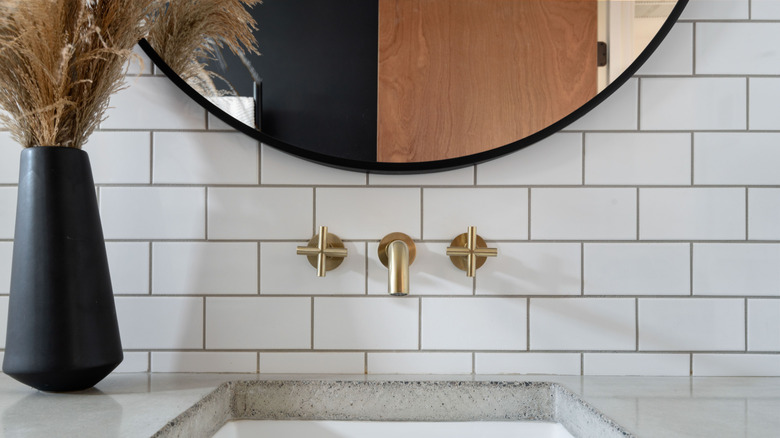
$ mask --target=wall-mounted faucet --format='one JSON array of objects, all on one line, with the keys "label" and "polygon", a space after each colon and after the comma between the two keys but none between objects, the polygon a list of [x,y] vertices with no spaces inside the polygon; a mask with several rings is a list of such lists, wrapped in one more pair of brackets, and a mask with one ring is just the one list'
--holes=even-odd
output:
[{"label": "wall-mounted faucet", "polygon": [[386,235],[380,242],[378,249],[378,255],[380,260],[388,269],[388,293],[397,296],[401,296],[408,295],[410,290],[409,281],[409,267],[413,262],[416,256],[416,247],[411,237],[403,233],[396,232]]}]

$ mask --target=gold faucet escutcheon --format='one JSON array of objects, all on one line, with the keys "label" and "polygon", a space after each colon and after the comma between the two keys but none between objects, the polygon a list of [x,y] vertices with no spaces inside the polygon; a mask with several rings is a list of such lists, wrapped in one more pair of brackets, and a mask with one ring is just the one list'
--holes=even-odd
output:
[{"label": "gold faucet escutcheon", "polygon": [[342,263],[348,252],[340,238],[334,234],[329,234],[327,226],[321,226],[318,234],[312,237],[307,246],[297,246],[297,255],[306,255],[310,264],[317,269],[317,277],[324,277],[327,271],[335,269]]},{"label": "gold faucet escutcheon", "polygon": [[451,241],[451,246],[447,248],[446,253],[456,267],[466,272],[468,277],[475,277],[477,269],[484,265],[487,257],[496,257],[498,253],[497,248],[488,248],[486,243],[482,237],[477,234],[476,227],[470,226],[467,233],[461,234]]}]

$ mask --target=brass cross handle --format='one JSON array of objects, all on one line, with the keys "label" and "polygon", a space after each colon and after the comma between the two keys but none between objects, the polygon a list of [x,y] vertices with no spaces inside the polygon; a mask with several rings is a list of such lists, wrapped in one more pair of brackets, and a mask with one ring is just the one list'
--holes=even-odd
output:
[{"label": "brass cross handle", "polygon": [[446,253],[456,267],[466,272],[468,277],[475,277],[477,269],[484,265],[487,257],[496,257],[498,253],[497,248],[488,248],[486,243],[483,238],[476,234],[476,227],[470,226],[467,233],[461,234],[451,241],[451,246],[447,248]]},{"label": "brass cross handle", "polygon": [[319,234],[312,237],[306,246],[297,246],[297,255],[306,255],[310,264],[317,269],[317,277],[324,277],[327,271],[335,269],[342,263],[348,252],[340,238],[334,234],[329,234],[327,226],[321,226]]}]

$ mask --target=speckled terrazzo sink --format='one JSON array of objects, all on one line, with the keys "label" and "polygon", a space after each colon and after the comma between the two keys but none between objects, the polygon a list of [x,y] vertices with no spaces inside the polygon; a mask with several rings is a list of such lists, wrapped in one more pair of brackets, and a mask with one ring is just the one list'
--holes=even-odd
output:
[{"label": "speckled terrazzo sink", "polygon": [[542,382],[398,381],[236,381],[223,384],[157,432],[154,437],[210,437],[228,421],[240,419],[270,420],[400,421],[436,422],[459,421],[542,421],[560,423],[575,437],[588,438],[631,437],[631,434],[559,384]]}]

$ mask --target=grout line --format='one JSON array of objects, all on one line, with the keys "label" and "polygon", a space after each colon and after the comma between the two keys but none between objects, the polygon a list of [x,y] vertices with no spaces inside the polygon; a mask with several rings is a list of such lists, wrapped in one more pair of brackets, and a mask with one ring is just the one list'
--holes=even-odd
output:
[{"label": "grout line", "polygon": [[366,374],[366,376],[369,372],[368,365],[368,353],[366,352],[363,353],[364,357],[364,374]]},{"label": "grout line", "polygon": [[636,211],[635,209],[636,217],[636,241],[640,241],[641,240],[640,235],[640,194],[641,192],[639,187],[637,187],[636,190]]},{"label": "grout line", "polygon": [[697,28],[698,22],[694,21],[692,24],[693,33],[692,36],[692,72],[693,76],[701,77],[697,73],[697,49],[698,51],[697,42]]},{"label": "grout line", "polygon": [[471,352],[472,366],[472,374],[476,374],[476,354],[475,352]]},{"label": "grout line", "polygon": [[582,133],[581,149],[580,154],[581,152],[580,160],[581,158],[581,185],[584,186],[586,185],[586,154],[587,148],[586,141],[587,137],[585,132]]},{"label": "grout line", "polygon": [[203,295],[202,300],[202,315],[203,319],[202,324],[202,350],[206,351],[206,330],[207,326],[206,309],[206,301],[207,297]]},{"label": "grout line", "polygon": [[530,303],[531,298],[529,296],[526,300],[526,351],[530,351],[531,347],[530,343],[531,339],[530,316],[530,307],[531,301]]},{"label": "grout line", "polygon": [[746,127],[745,131],[750,131],[750,82],[751,77],[746,77]]},{"label": "grout line", "polygon": [[153,257],[153,243],[148,241],[148,255],[149,261],[148,259],[149,272],[147,281],[148,283],[148,291],[146,295],[153,295],[153,278],[154,274]]},{"label": "grout line", "polygon": [[424,235],[424,190],[421,186],[420,189],[420,239],[423,240],[425,236]]},{"label": "grout line", "polygon": [[695,187],[695,135],[692,131],[690,134],[691,138],[690,155],[690,163],[691,183],[691,187]]},{"label": "grout line", "polygon": [[[317,234],[317,227],[318,227],[316,214],[317,208],[317,187],[312,187],[312,235]],[[325,225],[330,226],[331,225]]]},{"label": "grout line", "polygon": [[154,131],[149,131],[149,137],[150,137],[149,141],[150,141],[148,150],[149,152],[149,184],[154,184],[153,174],[154,164],[154,158],[153,160],[154,154],[155,145],[154,136]]},{"label": "grout line", "polygon": [[[692,376],[693,376],[693,353],[690,353],[689,356],[689,375]],[[691,389],[691,396],[692,394],[692,387]]]},{"label": "grout line", "polygon": [[258,165],[257,172],[257,186],[262,186],[262,179],[263,175],[262,166],[263,161],[262,156],[263,147],[261,142],[257,142],[257,167]]},{"label": "grout line", "polygon": [[261,373],[260,364],[260,351],[256,352],[256,373],[259,374]]},{"label": "grout line", "polygon": [[585,370],[584,365],[584,353],[580,352],[579,357],[580,355],[580,375],[582,376],[586,375],[584,373]]},{"label": "grout line", "polygon": [[422,305],[422,299],[423,298],[419,297],[417,298],[418,302],[418,351],[422,351],[422,310],[423,312]]},{"label": "grout line", "polygon": [[642,131],[641,120],[641,103],[643,79],[644,78],[640,77],[636,79],[638,80],[637,87],[637,106],[636,110],[637,122],[637,131]]},{"label": "grout line", "polygon": [[530,187],[526,189],[528,195],[527,208],[528,212],[527,219],[528,224],[527,225],[527,240],[531,241],[532,237],[532,195],[533,191]]},{"label": "grout line", "polygon": [[693,297],[694,285],[694,245],[692,241],[689,244],[689,296]]},{"label": "grout line", "polygon": [[744,343],[745,343],[744,350],[746,352],[748,352],[748,342],[749,336],[748,338],[749,333],[748,332],[749,328],[748,321],[748,305],[749,303],[747,298],[745,298],[744,303],[744,317],[745,331],[744,329],[745,334]]},{"label": "grout line", "polygon": [[635,351],[639,353],[639,299],[635,297]]},{"label": "grout line", "polygon": [[369,295],[369,266],[370,260],[368,252],[368,242],[364,242],[364,295]]},{"label": "grout line", "polygon": [[257,242],[257,280],[256,278],[257,284],[256,289],[257,295],[261,295],[262,293],[261,283],[262,279],[262,250],[261,252],[262,247],[260,242]]},{"label": "grout line", "polygon": [[748,241],[749,239],[749,190],[746,186],[745,189],[745,240]]},{"label": "grout line", "polygon": [[315,349],[314,343],[315,331],[315,319],[314,321],[315,315],[315,297],[311,296],[310,315],[310,351]]},{"label": "grout line", "polygon": [[584,243],[580,241],[580,295],[585,296],[584,286],[585,280],[585,258]]}]

